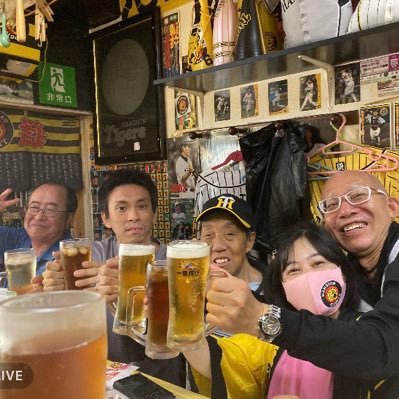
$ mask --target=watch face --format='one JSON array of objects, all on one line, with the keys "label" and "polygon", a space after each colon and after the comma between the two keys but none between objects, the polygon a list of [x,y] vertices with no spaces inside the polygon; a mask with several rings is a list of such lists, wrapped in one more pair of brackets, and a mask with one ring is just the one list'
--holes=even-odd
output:
[{"label": "watch face", "polygon": [[281,324],[279,320],[279,319],[274,316],[270,315],[266,315],[263,317],[262,324],[262,329],[265,335],[274,336],[278,335],[281,329]]}]

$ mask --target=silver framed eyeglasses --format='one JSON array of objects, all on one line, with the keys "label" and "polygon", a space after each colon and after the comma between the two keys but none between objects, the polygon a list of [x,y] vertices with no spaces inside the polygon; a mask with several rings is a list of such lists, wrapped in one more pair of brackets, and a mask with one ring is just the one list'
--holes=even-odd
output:
[{"label": "silver framed eyeglasses", "polygon": [[369,187],[365,186],[361,186],[346,193],[342,195],[334,197],[329,197],[323,200],[318,203],[319,210],[324,214],[332,213],[336,211],[340,208],[342,201],[343,197],[349,204],[353,205],[357,205],[366,202],[370,199],[372,193],[381,194],[388,196],[387,193],[382,190]]},{"label": "silver framed eyeglasses", "polygon": [[43,213],[43,215],[49,218],[54,218],[60,213],[66,213],[69,211],[64,211],[58,210],[51,208],[40,208],[39,206],[35,205],[28,205],[26,209],[26,213],[30,215],[37,215],[41,210]]}]

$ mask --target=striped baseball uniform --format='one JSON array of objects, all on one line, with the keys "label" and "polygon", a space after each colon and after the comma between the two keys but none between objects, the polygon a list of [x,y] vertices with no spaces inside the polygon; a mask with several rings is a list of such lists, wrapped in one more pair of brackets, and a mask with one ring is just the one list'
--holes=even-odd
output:
[{"label": "striped baseball uniform", "polygon": [[358,4],[352,16],[348,29],[348,33],[359,31],[399,21],[399,0],[361,0]]},{"label": "striped baseball uniform", "polygon": [[203,204],[211,198],[225,193],[229,193],[246,200],[247,197],[246,192],[246,180],[245,167],[241,161],[237,170],[229,169],[231,170],[214,170],[210,169],[203,172],[198,176],[194,197],[195,198],[194,211],[194,216],[196,216],[202,212]]}]

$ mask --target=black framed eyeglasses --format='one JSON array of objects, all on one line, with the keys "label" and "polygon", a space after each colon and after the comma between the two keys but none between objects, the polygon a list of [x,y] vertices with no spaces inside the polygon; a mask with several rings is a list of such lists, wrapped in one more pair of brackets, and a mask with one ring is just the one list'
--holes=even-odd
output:
[{"label": "black framed eyeglasses", "polygon": [[58,210],[50,207],[46,208],[40,208],[39,206],[35,205],[28,205],[26,209],[26,213],[30,215],[36,215],[41,211],[42,211],[44,216],[48,218],[54,218],[60,213],[68,213],[68,211],[64,210]]},{"label": "black framed eyeglasses", "polygon": [[344,198],[349,204],[353,205],[357,205],[366,202],[370,199],[372,193],[381,194],[388,196],[386,192],[382,190],[369,187],[365,186],[361,186],[346,193],[342,195],[334,197],[329,197],[323,200],[318,203],[319,210],[324,214],[331,213],[337,211],[340,207],[342,203],[342,198]]}]

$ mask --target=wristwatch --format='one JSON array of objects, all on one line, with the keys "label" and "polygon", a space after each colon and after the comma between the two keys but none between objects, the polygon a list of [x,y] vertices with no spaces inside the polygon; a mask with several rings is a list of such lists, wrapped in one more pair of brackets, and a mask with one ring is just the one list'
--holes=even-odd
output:
[{"label": "wristwatch", "polygon": [[264,341],[271,342],[275,339],[274,338],[280,334],[282,329],[281,320],[281,310],[278,306],[272,305],[268,305],[269,309],[267,313],[259,317],[258,322],[258,326],[260,334],[259,338]]}]

